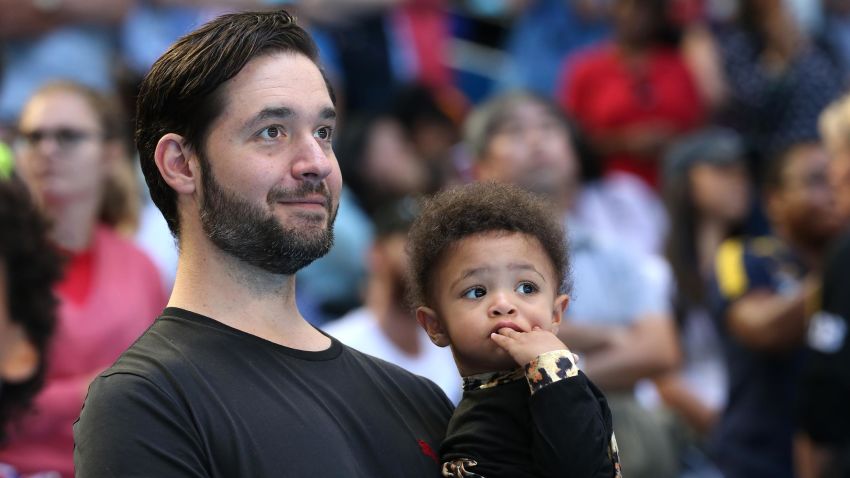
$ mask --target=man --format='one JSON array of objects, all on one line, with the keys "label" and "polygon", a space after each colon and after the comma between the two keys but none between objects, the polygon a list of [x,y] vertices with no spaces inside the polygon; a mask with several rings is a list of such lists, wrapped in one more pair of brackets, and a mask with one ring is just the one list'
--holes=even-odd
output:
[{"label": "man", "polygon": [[455,369],[455,364],[450,349],[434,347],[426,334],[416,321],[407,301],[408,262],[405,250],[408,231],[419,210],[411,198],[388,203],[373,214],[376,236],[369,252],[368,261],[370,273],[365,292],[365,305],[324,326],[325,332],[357,350],[393,363],[413,373],[430,379],[440,386],[453,403],[459,402],[462,394],[462,383]]},{"label": "man", "polygon": [[850,412],[846,404],[850,398],[850,338],[847,333],[850,326],[850,272],[850,233],[847,229],[850,224],[850,114],[850,95],[836,101],[820,115],[820,130],[830,155],[829,175],[842,223],[845,231],[832,247],[826,260],[822,277],[823,287],[820,297],[820,309],[809,321],[806,344],[809,354],[803,373],[798,414],[799,423],[795,454],[798,475],[802,478],[850,477]]},{"label": "man", "polygon": [[307,324],[295,305],[295,272],[330,249],[341,184],[340,172],[331,144],[335,121],[334,99],[316,62],[315,44],[287,12],[226,14],[181,39],[156,62],[142,84],[138,100],[137,139],[143,170],[154,200],[180,243],[178,271],[169,306],[155,324],[108,370],[95,379],[75,431],[77,477],[124,476],[216,477],[313,476],[434,476],[439,470],[433,449],[443,436],[452,404],[433,383],[347,347]]},{"label": "man", "polygon": [[[653,267],[599,240],[571,216],[580,198],[579,167],[566,122],[555,106],[533,95],[520,92],[497,97],[482,105],[471,114],[465,126],[466,143],[474,159],[474,171],[476,179],[511,182],[545,197],[563,211],[570,237],[572,274],[576,279],[574,295],[559,334],[570,349],[582,354],[581,367],[592,381],[605,391],[611,407],[624,473],[631,477],[665,477],[674,475],[675,459],[668,437],[658,422],[634,399],[634,388],[638,381],[669,371],[678,359],[677,342],[664,287]],[[650,433],[654,440],[644,439]]]},{"label": "man", "polygon": [[803,142],[791,146],[773,159],[764,175],[765,209],[774,235],[755,238],[733,238],[722,242],[716,257],[716,298],[715,311],[729,374],[729,394],[726,407],[712,434],[709,447],[719,468],[727,478],[762,476],[789,478],[793,476],[792,453],[793,409],[799,377],[806,322],[813,312],[825,248],[839,229],[834,200],[827,181],[828,155],[818,142]]}]

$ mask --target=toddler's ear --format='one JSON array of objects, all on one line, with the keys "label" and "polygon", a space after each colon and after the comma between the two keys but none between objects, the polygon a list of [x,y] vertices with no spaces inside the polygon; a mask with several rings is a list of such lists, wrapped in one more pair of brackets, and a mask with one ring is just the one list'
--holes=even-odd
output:
[{"label": "toddler's ear", "polygon": [[416,309],[416,317],[417,321],[426,332],[433,343],[440,347],[444,347],[450,344],[450,340],[442,322],[439,318],[437,313],[433,309],[423,306]]},{"label": "toddler's ear", "polygon": [[553,333],[556,333],[558,325],[562,322],[563,316],[569,304],[570,298],[567,294],[562,294],[556,298],[553,304],[552,321]]}]

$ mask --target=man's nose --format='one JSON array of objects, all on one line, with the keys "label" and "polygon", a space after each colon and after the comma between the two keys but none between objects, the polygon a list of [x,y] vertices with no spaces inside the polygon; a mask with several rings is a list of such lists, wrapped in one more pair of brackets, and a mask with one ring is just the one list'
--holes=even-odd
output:
[{"label": "man's nose", "polygon": [[322,181],[331,174],[333,167],[332,151],[317,142],[317,140],[310,134],[292,146],[296,148],[292,172],[293,176],[297,179],[310,182],[317,183]]}]

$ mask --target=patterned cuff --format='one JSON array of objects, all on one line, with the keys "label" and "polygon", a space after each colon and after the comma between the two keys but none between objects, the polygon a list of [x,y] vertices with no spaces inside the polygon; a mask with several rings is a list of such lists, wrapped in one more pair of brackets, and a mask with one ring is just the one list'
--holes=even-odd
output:
[{"label": "patterned cuff", "polygon": [[576,376],[579,370],[577,364],[578,360],[578,356],[566,349],[562,349],[544,353],[538,356],[533,360],[525,365],[525,374],[531,390],[532,395],[544,387],[560,380]]}]

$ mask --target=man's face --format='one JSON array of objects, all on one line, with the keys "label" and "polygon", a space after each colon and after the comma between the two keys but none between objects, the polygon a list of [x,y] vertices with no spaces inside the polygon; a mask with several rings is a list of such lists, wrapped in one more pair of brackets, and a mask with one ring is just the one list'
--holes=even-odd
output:
[{"label": "man's face", "polygon": [[813,144],[798,147],[786,161],[781,180],[783,185],[771,195],[769,208],[772,220],[784,225],[793,234],[803,241],[813,245],[823,244],[834,236],[841,227],[833,193],[829,185],[827,172],[829,163],[829,156],[821,146]]},{"label": "man's face", "polygon": [[331,145],[336,119],[334,107],[320,71],[308,57],[294,53],[275,53],[253,59],[232,79],[223,85],[224,108],[213,124],[199,159],[202,165],[200,219],[205,233],[217,247],[240,260],[276,274],[290,275],[328,252],[333,242],[333,222],[336,214],[342,182],[339,167]]},{"label": "man's face", "polygon": [[531,99],[517,104],[492,134],[482,157],[476,165],[477,176],[479,180],[490,180],[515,184],[534,193],[550,196],[562,195],[578,177],[578,163],[571,142],[569,132],[563,122],[558,118],[554,117],[546,107]]}]

